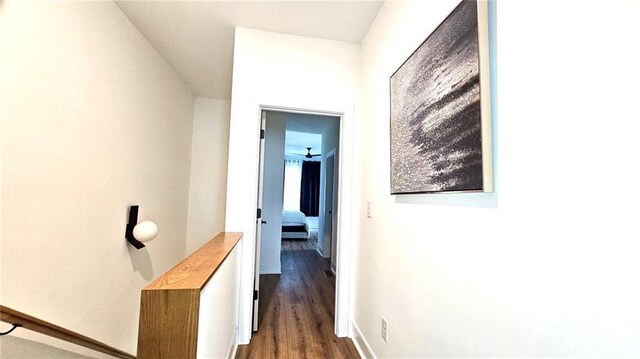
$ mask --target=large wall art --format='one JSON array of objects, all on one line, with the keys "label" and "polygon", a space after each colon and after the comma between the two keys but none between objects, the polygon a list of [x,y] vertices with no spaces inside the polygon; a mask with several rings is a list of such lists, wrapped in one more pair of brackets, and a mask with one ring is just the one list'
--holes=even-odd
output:
[{"label": "large wall art", "polygon": [[438,192],[493,192],[489,70],[487,1],[463,1],[453,11],[427,38],[390,78],[391,138],[391,194]]}]

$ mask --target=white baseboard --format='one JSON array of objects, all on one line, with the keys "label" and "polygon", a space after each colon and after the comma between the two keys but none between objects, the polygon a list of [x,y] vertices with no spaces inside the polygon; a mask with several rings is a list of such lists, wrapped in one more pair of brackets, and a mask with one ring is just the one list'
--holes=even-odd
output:
[{"label": "white baseboard", "polygon": [[358,352],[363,359],[377,359],[376,357],[364,336],[362,334],[359,328],[353,321],[352,324],[353,342]]},{"label": "white baseboard", "polygon": [[236,357],[237,347],[238,349],[237,336],[238,330],[236,327],[235,332],[233,338],[230,344],[228,352],[227,359],[233,359]]},{"label": "white baseboard", "polygon": [[279,264],[275,265],[261,265],[260,268],[260,274],[281,274],[281,265]]},{"label": "white baseboard", "polygon": [[323,256],[322,250],[317,246],[316,247],[316,251],[320,254],[318,255]]}]

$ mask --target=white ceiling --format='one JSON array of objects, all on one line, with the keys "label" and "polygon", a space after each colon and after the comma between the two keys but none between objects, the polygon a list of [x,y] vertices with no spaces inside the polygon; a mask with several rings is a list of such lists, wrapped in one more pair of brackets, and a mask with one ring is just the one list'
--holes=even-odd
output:
[{"label": "white ceiling", "polygon": [[231,91],[233,40],[235,26],[245,27],[274,32],[359,43],[361,42],[382,5],[382,1],[216,1],[148,1],[115,1],[121,10],[176,71],[195,95],[219,99],[230,99]]},{"label": "white ceiling", "polygon": [[[285,150],[285,155],[302,154],[307,154],[307,147],[312,147],[311,154],[320,154],[322,147],[322,134],[326,132],[335,122],[341,119],[335,116],[306,114],[302,113],[283,112],[286,123]],[[273,113],[278,111],[269,111]]]},{"label": "white ceiling", "polygon": [[321,151],[322,135],[318,134],[302,132],[291,131],[287,130],[285,140],[285,155],[303,155],[307,153],[307,147],[311,147],[311,154],[319,154]]}]

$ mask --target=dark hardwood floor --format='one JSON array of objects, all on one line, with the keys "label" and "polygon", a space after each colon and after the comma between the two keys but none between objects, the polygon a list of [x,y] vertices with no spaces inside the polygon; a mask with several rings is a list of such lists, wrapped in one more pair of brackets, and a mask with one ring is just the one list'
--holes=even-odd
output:
[{"label": "dark hardwood floor", "polygon": [[239,346],[236,358],[288,358],[292,359],[305,358],[360,358],[350,338],[337,338],[334,334],[335,277],[329,277],[323,272],[329,268],[329,261],[323,258],[313,249],[286,249],[283,245],[282,258],[282,275],[261,275],[260,288],[259,331],[253,334],[250,344]]},{"label": "dark hardwood floor", "polygon": [[306,240],[302,239],[283,239],[281,243],[281,247],[283,251],[288,250],[315,250],[317,246],[317,238],[318,234],[317,230],[312,230],[309,239]]}]

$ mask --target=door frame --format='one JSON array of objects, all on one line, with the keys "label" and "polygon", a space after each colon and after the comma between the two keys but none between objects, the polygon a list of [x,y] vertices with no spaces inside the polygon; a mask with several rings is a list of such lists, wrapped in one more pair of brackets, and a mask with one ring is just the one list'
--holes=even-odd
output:
[{"label": "door frame", "polygon": [[[339,184],[338,193],[333,193],[337,201],[338,215],[336,219],[336,238],[338,258],[336,260],[336,282],[335,305],[334,332],[338,337],[351,337],[351,325],[353,309],[352,278],[352,254],[351,250],[353,239],[352,213],[354,188],[352,179],[354,170],[352,145],[353,139],[353,109],[351,108],[334,111],[295,108],[269,105],[259,105],[258,113],[261,119],[263,111],[274,111],[340,117],[339,151],[335,156],[338,161],[338,180]],[[247,321],[239,321],[239,333],[253,333],[246,327]],[[243,263],[256,263],[256,256],[261,254],[253,252],[254,258],[243,259]],[[253,292],[247,293],[241,290],[240,294],[246,298],[250,295],[253,300]],[[244,267],[243,270],[250,270],[255,271],[255,265],[251,268]],[[257,171],[262,164],[258,158],[258,166]],[[258,248],[261,244],[255,243]]]}]

